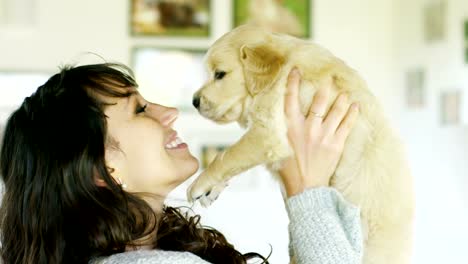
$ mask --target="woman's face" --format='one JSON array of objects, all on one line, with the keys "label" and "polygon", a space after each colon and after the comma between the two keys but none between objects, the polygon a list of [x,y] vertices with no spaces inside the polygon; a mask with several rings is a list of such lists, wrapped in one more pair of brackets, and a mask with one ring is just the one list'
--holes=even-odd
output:
[{"label": "woman's face", "polygon": [[106,100],[116,104],[107,106],[105,113],[107,117],[108,133],[110,139],[106,147],[106,162],[111,171],[112,176],[126,185],[126,191],[133,192],[148,192],[165,197],[169,192],[192,175],[198,170],[198,161],[191,154],[186,144],[177,137],[177,132],[171,128],[178,115],[179,110],[148,102],[135,90],[134,94],[125,98],[110,98]]}]

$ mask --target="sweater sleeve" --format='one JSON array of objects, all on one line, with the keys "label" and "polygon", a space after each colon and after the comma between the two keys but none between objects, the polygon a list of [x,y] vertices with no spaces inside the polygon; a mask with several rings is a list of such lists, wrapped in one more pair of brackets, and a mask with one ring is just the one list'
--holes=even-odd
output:
[{"label": "sweater sleeve", "polygon": [[173,251],[153,250],[138,250],[136,251],[132,251],[111,255],[111,256],[93,260],[88,263],[90,264],[210,264],[210,263],[189,252],[177,252]]},{"label": "sweater sleeve", "polygon": [[363,248],[363,241],[361,229],[360,212],[358,208],[344,200],[341,194],[334,189],[322,187],[321,188],[309,189],[298,195],[291,197],[286,201],[286,205],[290,220],[289,228],[290,236],[290,252],[294,258],[297,264],[349,264],[361,263]]}]

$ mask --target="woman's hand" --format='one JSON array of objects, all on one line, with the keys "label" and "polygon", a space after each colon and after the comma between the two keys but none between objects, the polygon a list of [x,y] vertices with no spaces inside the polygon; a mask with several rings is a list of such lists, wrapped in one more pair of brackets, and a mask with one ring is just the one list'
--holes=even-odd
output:
[{"label": "woman's hand", "polygon": [[331,177],[334,173],[343,151],[345,142],[358,116],[358,103],[349,104],[347,94],[340,94],[335,101],[327,115],[326,113],[331,87],[320,87],[314,97],[308,115],[305,117],[300,110],[299,101],[299,97],[300,75],[298,69],[293,69],[289,75],[285,100],[285,111],[288,124],[288,138],[291,146],[294,152],[294,156],[285,161],[283,167],[279,172],[284,184],[286,191],[288,197],[298,194],[308,188],[328,186]]}]

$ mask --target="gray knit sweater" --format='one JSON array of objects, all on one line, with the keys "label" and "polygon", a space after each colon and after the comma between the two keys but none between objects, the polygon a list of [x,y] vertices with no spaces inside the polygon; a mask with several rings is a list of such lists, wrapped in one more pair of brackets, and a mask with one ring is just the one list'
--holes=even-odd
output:
[{"label": "gray knit sweater", "polygon": [[[336,264],[361,263],[363,244],[361,232],[359,209],[346,201],[335,189],[322,187],[308,190],[287,200],[286,205],[290,220],[289,228],[290,234],[290,253],[294,258],[297,264]],[[122,264],[137,263],[160,264],[210,264],[192,253],[157,250],[139,250],[116,254],[111,256],[92,261],[93,264]]]}]

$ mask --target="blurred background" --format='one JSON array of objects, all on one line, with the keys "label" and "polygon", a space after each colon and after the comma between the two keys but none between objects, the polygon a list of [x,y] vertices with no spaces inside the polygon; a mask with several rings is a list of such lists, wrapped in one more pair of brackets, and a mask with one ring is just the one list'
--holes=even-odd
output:
[{"label": "blurred background", "polygon": [[[108,61],[122,62],[132,67],[140,84],[141,93],[150,100],[179,108],[182,114],[175,126],[194,154],[198,156],[203,166],[219,151],[239,138],[243,132],[235,125],[219,126],[200,117],[191,106],[191,96],[206,78],[202,66],[203,54],[214,41],[237,25],[248,22],[313,41],[327,48],[362,74],[374,94],[379,98],[389,118],[404,140],[414,175],[416,196],[415,238],[413,263],[468,263],[466,240],[468,236],[468,92],[468,2],[464,0],[213,0],[88,0],[73,1],[52,0],[0,0],[0,131],[12,110],[63,65]],[[202,215],[203,223],[218,229],[242,252],[255,251],[267,256],[272,246],[271,263],[288,263],[288,250],[287,217],[277,183],[271,179],[263,168],[256,168],[235,179],[210,208],[204,209],[195,206],[194,210]],[[175,205],[184,205],[186,183],[171,194],[168,202]]]}]

